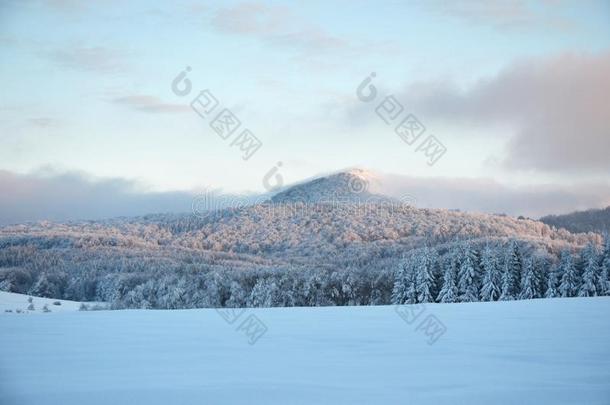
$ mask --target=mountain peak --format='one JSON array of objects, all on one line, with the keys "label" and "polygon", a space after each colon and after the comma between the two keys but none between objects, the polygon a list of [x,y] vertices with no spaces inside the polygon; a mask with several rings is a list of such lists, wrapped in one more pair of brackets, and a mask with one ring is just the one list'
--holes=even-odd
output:
[{"label": "mountain peak", "polygon": [[379,181],[379,177],[369,170],[358,168],[352,168],[347,170],[336,173],[297,184],[279,193],[272,197],[271,201],[275,203],[300,202],[309,203],[338,202],[361,202],[373,200],[381,201],[390,200],[385,196],[374,194],[371,190],[377,188]]},{"label": "mountain peak", "polygon": [[377,175],[373,172],[369,170],[360,168],[352,168],[335,174],[339,174],[344,173],[344,174],[354,176],[362,179],[369,180],[377,178]]}]

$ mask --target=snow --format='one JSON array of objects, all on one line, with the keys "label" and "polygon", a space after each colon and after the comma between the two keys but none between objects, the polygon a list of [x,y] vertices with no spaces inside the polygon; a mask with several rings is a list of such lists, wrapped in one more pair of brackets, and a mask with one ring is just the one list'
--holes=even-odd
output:
[{"label": "snow", "polygon": [[[65,312],[49,315],[3,314],[0,318],[0,405],[141,404],[457,404],[610,404],[610,297],[598,297],[459,304],[428,304],[424,307],[402,306],[399,311],[424,312],[408,325],[393,306],[248,309],[222,313],[228,318],[239,316],[231,325],[214,309],[164,311],[148,310]],[[418,324],[432,314],[445,325],[446,331],[433,345]],[[253,315],[265,324],[266,331],[253,345],[239,325]]]},{"label": "snow", "polygon": [[[0,291],[0,315],[6,315],[17,314],[17,310],[30,314],[39,313],[50,314],[60,312],[71,312],[78,311],[82,303],[80,302],[66,300],[37,297],[32,296],[32,303],[34,307],[34,310],[27,310],[30,304],[28,301],[29,295]],[[96,305],[104,305],[104,303],[88,302],[84,302],[87,306],[92,307]],[[45,304],[50,311],[51,312],[44,312],[43,308]],[[56,301],[60,303],[60,305],[55,305]]]}]

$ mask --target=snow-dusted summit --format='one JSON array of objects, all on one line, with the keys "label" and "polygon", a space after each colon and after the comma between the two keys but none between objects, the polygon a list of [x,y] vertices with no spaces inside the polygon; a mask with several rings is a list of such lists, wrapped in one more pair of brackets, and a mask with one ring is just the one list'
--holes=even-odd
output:
[{"label": "snow-dusted summit", "polygon": [[379,176],[372,172],[364,169],[355,168],[297,184],[275,195],[271,200],[274,203],[288,203],[301,202],[305,203],[356,202],[377,202],[392,201],[390,197],[375,193],[380,184]]}]

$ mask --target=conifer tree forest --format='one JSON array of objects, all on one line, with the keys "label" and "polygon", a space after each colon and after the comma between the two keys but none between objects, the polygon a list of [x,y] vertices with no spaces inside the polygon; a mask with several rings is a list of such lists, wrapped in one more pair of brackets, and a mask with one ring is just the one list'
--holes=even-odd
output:
[{"label": "conifer tree forest", "polygon": [[407,209],[387,220],[377,213],[368,217],[348,216],[340,207],[333,210],[321,207],[303,216],[267,217],[255,206],[245,211],[224,211],[221,217],[194,221],[182,216],[156,216],[117,221],[6,227],[0,234],[0,290],[52,298],[109,303],[112,308],[161,308],[328,306],[468,302],[610,295],[610,238],[594,234],[572,234],[532,221],[440,211]]}]

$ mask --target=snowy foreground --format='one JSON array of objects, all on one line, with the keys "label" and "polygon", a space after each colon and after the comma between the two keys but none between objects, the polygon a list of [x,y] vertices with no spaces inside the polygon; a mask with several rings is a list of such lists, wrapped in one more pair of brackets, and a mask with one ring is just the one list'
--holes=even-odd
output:
[{"label": "snowy foreground", "polygon": [[[401,307],[402,318],[393,307],[350,307],[262,309],[223,314],[232,324],[214,310],[155,311],[151,310],[72,312],[33,315],[9,313],[0,314],[0,404],[62,404],[330,404],[610,404],[610,298],[577,298],[491,303],[427,305],[415,320],[411,319],[422,309],[406,311]],[[427,334],[426,318],[441,321],[446,329],[445,334]],[[248,321],[263,321],[253,329]]]},{"label": "snowy foreground", "polygon": [[[31,303],[29,300],[30,296],[27,295],[0,291],[0,315],[13,313],[18,314],[29,314],[42,313],[46,314],[58,312],[71,312],[78,311],[83,303],[74,301],[36,297],[31,297]],[[88,308],[101,307],[107,306],[103,303],[87,302],[85,304]]]}]

